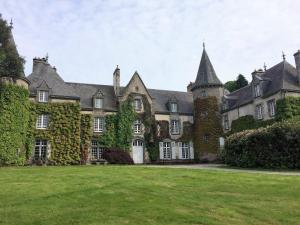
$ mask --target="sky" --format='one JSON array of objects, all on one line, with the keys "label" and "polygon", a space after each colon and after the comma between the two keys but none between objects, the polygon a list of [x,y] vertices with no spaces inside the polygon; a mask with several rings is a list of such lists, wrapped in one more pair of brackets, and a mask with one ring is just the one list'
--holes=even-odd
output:
[{"label": "sky", "polygon": [[185,91],[188,83],[195,80],[201,57],[204,42],[208,54],[218,76],[222,82],[233,80],[241,73],[251,81],[251,73],[256,69],[262,68],[265,62],[269,68],[282,61],[282,51],[284,51],[287,61],[294,65],[293,55],[300,47],[300,30],[299,15],[300,1],[290,0],[159,0],[113,0],[109,1],[91,0],[50,0],[0,0],[0,12],[5,20],[13,19],[13,33],[20,55],[24,56],[26,61],[25,74],[29,75],[32,70],[32,58],[37,57],[44,57],[48,54],[50,64],[56,67],[59,74],[65,81],[74,82],[104,84],[112,84],[112,74],[117,64],[121,70],[121,85],[126,85],[136,70],[139,74],[148,88]]}]

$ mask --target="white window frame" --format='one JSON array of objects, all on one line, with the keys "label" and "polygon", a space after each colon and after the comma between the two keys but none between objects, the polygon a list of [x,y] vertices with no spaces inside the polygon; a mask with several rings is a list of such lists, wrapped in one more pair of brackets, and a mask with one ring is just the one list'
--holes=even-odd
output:
[{"label": "white window frame", "polygon": [[258,106],[257,104],[255,109],[256,119],[260,120],[263,119],[263,108],[262,104],[258,104]]},{"label": "white window frame", "polygon": [[44,102],[42,103],[47,102],[49,101],[49,91],[44,91],[40,90],[42,91],[38,91],[38,101],[40,102]]},{"label": "white window frame", "polygon": [[229,122],[228,115],[224,115],[223,118],[223,122],[224,128],[225,130],[229,130]]},{"label": "white window frame", "polygon": [[182,159],[190,159],[190,144],[187,142],[183,142],[182,145],[181,149]]},{"label": "white window frame", "polygon": [[98,160],[103,159],[103,154],[104,148],[100,146],[99,142],[96,140],[92,140],[91,143],[91,160]]},{"label": "white window frame", "polygon": [[268,110],[269,114],[270,117],[274,117],[276,112],[275,111],[275,100],[273,99],[267,102],[268,106]]},{"label": "white window frame", "polygon": [[135,98],[133,103],[135,111],[141,111],[142,109],[142,100],[140,98],[136,98],[136,100]]},{"label": "white window frame", "polygon": [[142,147],[143,145],[143,141],[138,139],[137,139],[133,141],[132,145],[135,146]]},{"label": "white window frame", "polygon": [[36,123],[36,128],[39,129],[47,129],[49,121],[49,115],[43,114],[42,115],[38,115],[38,117]]},{"label": "white window frame", "polygon": [[133,128],[135,134],[140,134],[142,131],[142,124],[140,119],[138,119],[134,121]]},{"label": "white window frame", "polygon": [[260,86],[261,85],[258,84],[254,85],[255,98],[256,97],[257,97],[261,96],[261,93]]},{"label": "white window frame", "polygon": [[180,127],[179,122],[181,121],[177,120],[171,120],[171,134],[175,135],[180,134]]},{"label": "white window frame", "polygon": [[35,142],[34,157],[33,155],[35,161],[36,160],[41,160],[45,161],[47,158],[47,140],[36,139]]},{"label": "white window frame", "polygon": [[171,143],[169,142],[163,142],[163,149],[162,147],[163,155],[163,159],[171,160],[170,159],[172,158],[172,154]]},{"label": "white window frame", "polygon": [[176,103],[172,103],[170,104],[171,112],[176,113],[178,112],[178,104]]},{"label": "white window frame", "polygon": [[94,120],[94,127],[93,125],[94,129],[94,132],[100,133],[104,131],[105,122],[105,118],[103,117],[95,117]]},{"label": "white window frame", "polygon": [[103,98],[95,98],[94,101],[94,108],[101,109],[103,108]]}]

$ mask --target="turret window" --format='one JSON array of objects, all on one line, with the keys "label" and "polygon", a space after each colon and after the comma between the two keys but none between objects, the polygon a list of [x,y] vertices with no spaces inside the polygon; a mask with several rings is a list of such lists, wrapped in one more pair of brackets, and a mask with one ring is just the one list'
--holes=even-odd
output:
[{"label": "turret window", "polygon": [[172,120],[171,123],[171,134],[179,134],[180,133],[179,124],[179,120]]}]

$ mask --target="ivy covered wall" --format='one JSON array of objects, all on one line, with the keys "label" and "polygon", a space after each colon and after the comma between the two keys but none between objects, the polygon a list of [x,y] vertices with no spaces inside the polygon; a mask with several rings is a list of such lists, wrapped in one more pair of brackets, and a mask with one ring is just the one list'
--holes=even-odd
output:
[{"label": "ivy covered wall", "polygon": [[26,150],[25,146],[27,141],[27,135],[29,116],[29,92],[22,87],[10,84],[1,84],[0,87],[0,165],[21,165],[25,163],[26,157]]},{"label": "ivy covered wall", "polygon": [[204,157],[210,154],[217,154],[219,149],[219,138],[222,134],[221,119],[219,112],[218,103],[216,97],[209,97],[201,99],[199,98],[194,101],[194,139],[195,159],[201,160]]},{"label": "ivy covered wall", "polygon": [[[43,139],[48,141],[50,145],[50,156],[47,163],[51,164],[56,165],[79,164],[81,159],[80,138],[80,126],[81,122],[80,108],[79,103],[33,103],[33,101],[30,105],[30,127],[28,137],[29,137],[28,150],[33,150],[34,140],[37,139]],[[49,124],[47,129],[36,129],[36,125],[37,115],[45,114],[49,115]],[[84,132],[81,134],[86,137],[90,135]],[[32,152],[28,152],[28,156],[32,155]],[[87,140],[82,144],[87,144],[88,140]]]},{"label": "ivy covered wall", "polygon": [[277,100],[276,105],[276,112],[275,117],[277,121],[279,121],[291,119],[296,118],[300,119],[300,97],[285,97],[287,98]]}]

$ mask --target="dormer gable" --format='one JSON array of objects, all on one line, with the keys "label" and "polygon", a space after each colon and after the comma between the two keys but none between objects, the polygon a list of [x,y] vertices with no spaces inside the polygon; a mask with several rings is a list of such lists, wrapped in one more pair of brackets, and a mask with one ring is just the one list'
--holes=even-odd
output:
[{"label": "dormer gable", "polygon": [[103,109],[104,107],[104,95],[103,93],[99,88],[95,94],[94,94],[92,99],[93,101],[93,108],[96,109]]},{"label": "dormer gable", "polygon": [[179,102],[177,98],[174,95],[170,97],[167,103],[167,107],[171,114],[172,113],[178,113],[179,111],[178,102]]}]

